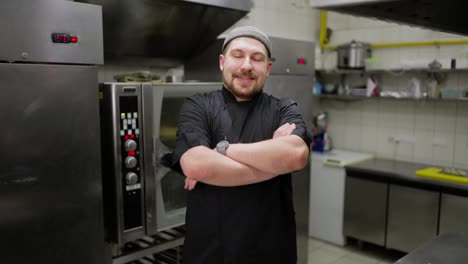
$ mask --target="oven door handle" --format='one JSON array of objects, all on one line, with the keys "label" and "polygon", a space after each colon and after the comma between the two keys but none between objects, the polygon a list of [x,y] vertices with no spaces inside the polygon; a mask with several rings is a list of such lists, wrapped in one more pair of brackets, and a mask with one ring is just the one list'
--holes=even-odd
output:
[{"label": "oven door handle", "polygon": [[153,162],[154,174],[156,175],[156,179],[159,181],[160,180],[171,171],[170,167],[169,167],[171,162],[170,157],[166,156],[172,154],[172,150],[159,140],[159,138],[153,137],[153,154],[152,152]]}]

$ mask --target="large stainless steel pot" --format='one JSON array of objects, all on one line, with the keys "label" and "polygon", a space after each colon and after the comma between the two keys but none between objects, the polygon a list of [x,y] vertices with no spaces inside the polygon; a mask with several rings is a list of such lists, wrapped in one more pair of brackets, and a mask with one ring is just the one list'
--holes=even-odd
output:
[{"label": "large stainless steel pot", "polygon": [[338,60],[337,64],[338,68],[343,69],[364,69],[365,65],[366,59],[371,56],[371,51],[369,43],[357,42],[353,40],[351,43],[338,46],[337,48],[338,56],[337,55]]}]

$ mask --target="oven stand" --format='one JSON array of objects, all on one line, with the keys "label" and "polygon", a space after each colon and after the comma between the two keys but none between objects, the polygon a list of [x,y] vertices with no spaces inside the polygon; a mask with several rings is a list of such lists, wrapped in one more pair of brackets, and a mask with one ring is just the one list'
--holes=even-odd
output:
[{"label": "oven stand", "polygon": [[132,261],[139,261],[136,263],[167,263],[182,264],[182,249],[185,237],[185,231],[184,227],[179,227],[166,230],[158,233],[152,236],[147,236],[137,240],[126,243],[118,250],[121,252],[118,256],[113,257],[112,264],[121,264],[128,263]]}]

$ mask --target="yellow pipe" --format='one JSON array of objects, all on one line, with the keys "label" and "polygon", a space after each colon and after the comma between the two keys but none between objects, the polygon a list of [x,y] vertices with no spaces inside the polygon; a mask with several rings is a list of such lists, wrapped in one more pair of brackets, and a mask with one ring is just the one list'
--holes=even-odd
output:
[{"label": "yellow pipe", "polygon": [[416,42],[411,42],[391,43],[387,43],[371,44],[371,48],[384,48],[403,47],[426,46],[430,46],[432,45],[436,46],[447,45],[455,45],[468,44],[468,40],[438,40],[434,41],[430,41]]},{"label": "yellow pipe", "polygon": [[323,49],[329,49],[334,50],[337,48],[334,46],[326,46],[325,44],[329,43],[329,39],[327,37],[327,11],[320,11],[320,41],[319,39],[320,47]]},{"label": "yellow pipe", "polygon": [[[385,43],[371,44],[371,48],[384,48],[405,47],[426,46],[430,46],[435,45],[433,46],[450,45],[457,45],[468,44],[468,40],[438,40],[434,41],[412,42],[407,42]],[[320,47],[323,49],[336,50],[337,46],[330,45],[326,45],[329,41],[326,35],[327,31],[327,11],[320,10],[320,15]]]}]

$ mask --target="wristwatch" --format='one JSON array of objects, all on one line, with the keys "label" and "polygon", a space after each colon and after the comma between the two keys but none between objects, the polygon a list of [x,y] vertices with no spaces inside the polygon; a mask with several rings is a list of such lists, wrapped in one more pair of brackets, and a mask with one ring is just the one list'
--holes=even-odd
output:
[{"label": "wristwatch", "polygon": [[229,146],[229,142],[227,140],[223,140],[219,142],[218,142],[216,146],[216,148],[217,152],[222,154],[225,155],[226,155],[226,151]]}]

